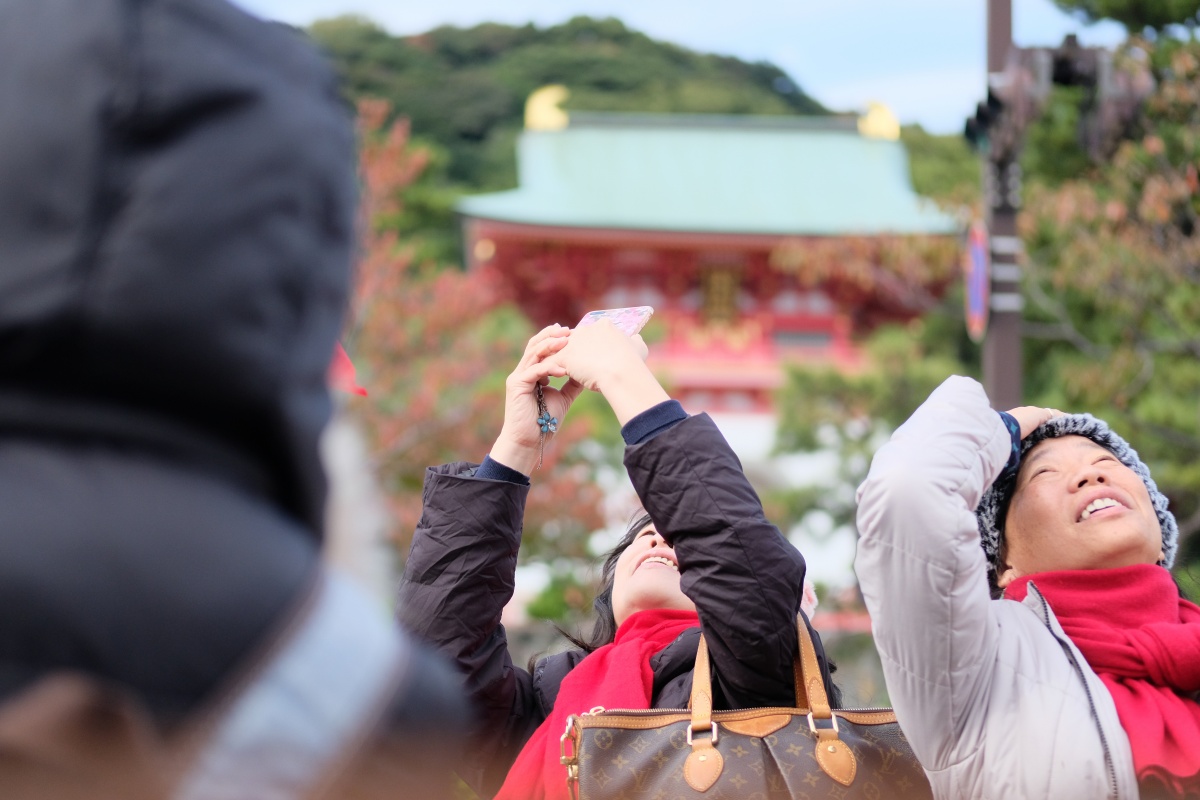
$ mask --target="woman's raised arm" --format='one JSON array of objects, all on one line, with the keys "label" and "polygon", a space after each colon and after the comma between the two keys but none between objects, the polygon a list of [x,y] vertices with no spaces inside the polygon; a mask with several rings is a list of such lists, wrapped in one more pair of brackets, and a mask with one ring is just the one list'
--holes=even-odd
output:
[{"label": "woman's raised arm", "polygon": [[891,700],[924,766],[939,770],[955,759],[958,725],[972,703],[981,702],[975,683],[989,673],[981,667],[997,659],[994,625],[989,625],[990,599],[975,510],[983,491],[996,479],[1011,453],[1011,436],[976,380],[955,376],[942,383],[874,456],[867,478],[857,492],[859,539],[855,567],[883,664]]}]

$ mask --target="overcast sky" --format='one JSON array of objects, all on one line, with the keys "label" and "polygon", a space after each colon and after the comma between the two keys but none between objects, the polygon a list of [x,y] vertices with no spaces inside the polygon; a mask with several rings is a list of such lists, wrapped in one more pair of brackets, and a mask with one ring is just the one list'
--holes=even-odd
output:
[{"label": "overcast sky", "polygon": [[[371,19],[395,34],[416,34],[444,24],[469,26],[487,21],[544,26],[557,24],[577,15],[614,16],[646,34],[700,51],[734,55],[750,61],[769,60],[784,69],[804,90],[834,110],[860,110],[873,99],[888,105],[903,123],[918,122],[935,133],[957,132],[985,90],[985,0],[676,0],[424,0],[234,0],[255,14],[299,25],[342,14],[358,14]],[[1087,27],[1059,11],[1050,0],[1013,0],[1014,40],[1020,45],[1058,45],[1066,33],[1076,32],[1084,44],[1111,45],[1123,39],[1123,30],[1113,22]]]}]

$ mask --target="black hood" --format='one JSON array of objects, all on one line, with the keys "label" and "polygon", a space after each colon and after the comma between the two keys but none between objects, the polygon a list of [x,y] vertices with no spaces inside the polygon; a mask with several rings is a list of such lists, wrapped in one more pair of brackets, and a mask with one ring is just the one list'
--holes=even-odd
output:
[{"label": "black hood", "polygon": [[6,0],[0,4],[0,383],[0,436],[86,437],[159,452],[164,458],[229,477],[319,533],[325,492],[317,441],[331,410],[325,377],[346,302],[354,226],[355,162],[352,121],[329,70],[300,33],[256,19],[220,0]]}]

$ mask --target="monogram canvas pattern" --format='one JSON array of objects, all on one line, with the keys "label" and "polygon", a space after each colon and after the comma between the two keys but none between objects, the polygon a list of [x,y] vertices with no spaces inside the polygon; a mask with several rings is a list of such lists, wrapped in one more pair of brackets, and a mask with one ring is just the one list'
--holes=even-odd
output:
[{"label": "monogram canvas pattern", "polygon": [[932,797],[925,775],[895,721],[867,724],[854,723],[839,714],[840,739],[853,751],[859,766],[854,780],[848,788],[829,777],[817,764],[816,748],[820,746],[804,715],[795,712],[787,726],[763,738],[742,734],[720,727],[720,713],[715,715],[719,730],[716,748],[724,758],[724,770],[714,786],[703,794],[691,788],[683,778],[683,765],[692,749],[687,742],[688,720],[684,719],[655,727],[640,727],[655,722],[648,718],[634,720],[635,728],[618,727],[631,718],[613,719],[606,727],[603,713],[590,720],[581,732],[578,751],[580,800],[864,800],[918,799]]},{"label": "monogram canvas pattern", "polygon": [[698,644],[689,708],[672,710],[598,710],[571,717],[562,739],[562,761],[573,798],[586,800],[932,800],[931,786],[890,709],[833,710],[828,702],[814,645],[802,614],[797,617],[798,652],[793,665],[797,708],[760,708],[713,712],[710,663],[703,633]]}]

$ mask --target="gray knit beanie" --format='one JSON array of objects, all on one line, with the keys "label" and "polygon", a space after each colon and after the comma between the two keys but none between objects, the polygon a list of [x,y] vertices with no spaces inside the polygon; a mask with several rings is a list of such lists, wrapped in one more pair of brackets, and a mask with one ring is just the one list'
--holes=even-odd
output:
[{"label": "gray knit beanie", "polygon": [[[1113,453],[1120,462],[1134,471],[1144,481],[1161,527],[1165,566],[1170,567],[1174,561],[1178,544],[1178,527],[1174,516],[1168,509],[1168,500],[1158,489],[1147,467],[1140,459],[1136,451],[1122,438],[1110,429],[1105,422],[1089,414],[1069,414],[1054,418],[1042,424],[1022,440],[1020,453],[1023,458],[1030,449],[1047,439],[1077,434],[1090,439]],[[1016,469],[1001,476],[984,494],[976,510],[982,546],[987,557],[989,583],[994,589],[1005,518],[1016,480]]]}]

